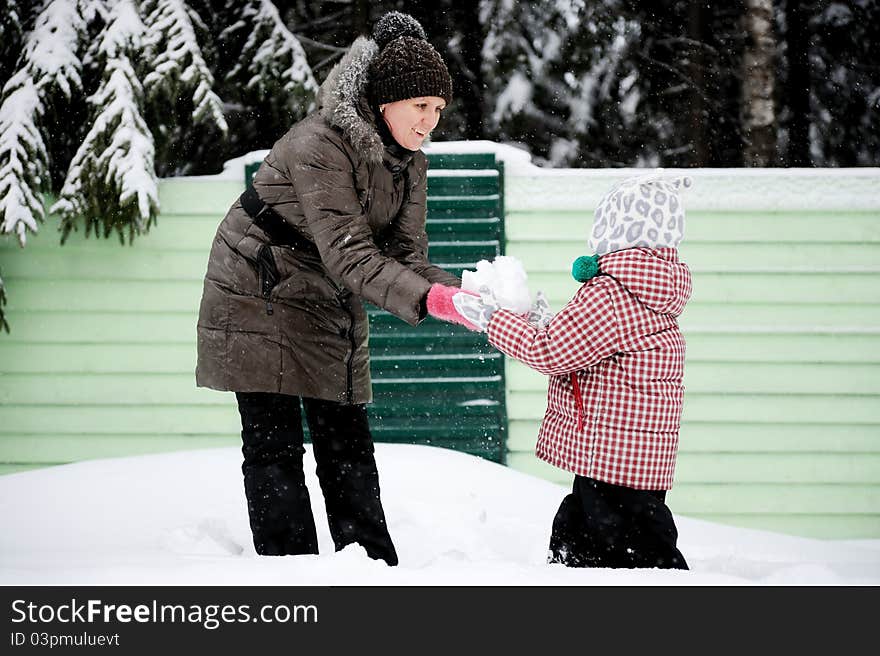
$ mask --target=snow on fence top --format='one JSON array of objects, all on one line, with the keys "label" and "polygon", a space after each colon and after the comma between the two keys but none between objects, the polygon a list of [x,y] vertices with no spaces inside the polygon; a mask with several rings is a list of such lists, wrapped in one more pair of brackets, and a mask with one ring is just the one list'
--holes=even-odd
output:
[{"label": "snow on fence top", "polygon": [[[729,169],[702,168],[698,169],[663,169],[670,175],[686,174],[692,177],[694,184],[682,197],[687,210],[783,211],[814,210],[880,210],[880,168],[812,169]],[[505,195],[506,208],[511,211],[548,210],[592,210],[612,185],[628,177],[645,174],[647,169],[541,169],[526,175],[518,173],[506,176]]]},{"label": "snow on fence top", "polygon": [[[784,211],[811,210],[880,210],[880,167],[857,168],[731,168],[663,169],[671,175],[686,174],[693,178],[694,184],[683,199],[688,210]],[[428,154],[455,154],[494,153],[497,159],[505,163],[505,204],[508,211],[592,210],[606,191],[614,184],[626,178],[646,174],[650,169],[619,168],[593,169],[554,169],[535,166],[527,152],[517,147],[483,140],[435,142],[423,149]],[[197,176],[202,179],[219,179],[244,181],[245,164],[262,161],[269,150],[255,151],[226,162],[222,173],[212,176]]]}]

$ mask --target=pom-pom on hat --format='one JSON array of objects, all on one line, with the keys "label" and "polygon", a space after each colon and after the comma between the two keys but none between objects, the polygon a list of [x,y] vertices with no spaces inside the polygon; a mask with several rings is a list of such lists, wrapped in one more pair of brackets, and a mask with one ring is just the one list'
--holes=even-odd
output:
[{"label": "pom-pom on hat", "polygon": [[589,240],[589,248],[598,256],[630,248],[640,247],[651,248],[678,247],[684,236],[685,212],[680,193],[692,186],[692,179],[686,176],[670,176],[654,173],[627,179],[614,186],[599,202],[595,211],[593,228]]},{"label": "pom-pom on hat", "polygon": [[443,59],[427,40],[424,30],[418,21],[408,14],[392,11],[382,16],[374,27],[373,38],[379,49],[370,66],[370,99],[377,105],[415,97],[434,96],[443,98],[449,104],[452,98],[452,81]]},{"label": "pom-pom on hat", "polygon": [[377,22],[374,27],[372,36],[381,51],[394,39],[406,36],[427,41],[426,33],[420,23],[412,15],[397,11],[392,11],[383,15]]}]

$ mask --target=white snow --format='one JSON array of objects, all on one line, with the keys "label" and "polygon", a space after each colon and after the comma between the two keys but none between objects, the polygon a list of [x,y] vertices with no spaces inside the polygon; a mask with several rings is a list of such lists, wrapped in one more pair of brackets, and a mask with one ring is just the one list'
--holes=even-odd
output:
[{"label": "white snow", "polygon": [[109,59],[122,58],[127,59],[130,51],[139,52],[142,48],[142,41],[146,28],[142,21],[132,0],[119,0],[109,16],[108,25],[99,36],[97,52]]},{"label": "white snow", "polygon": [[[826,168],[739,168],[705,168],[695,169],[656,169],[671,176],[686,175],[693,177],[695,187],[688,192],[687,211],[728,211],[732,208],[742,211],[790,211],[808,208],[812,211],[857,210],[875,210],[880,208],[880,167]],[[433,142],[422,150],[427,154],[471,154],[494,153],[497,160],[505,163],[505,205],[507,212],[536,212],[579,211],[591,216],[596,204],[611,186],[627,178],[646,173],[646,168],[578,169],[564,168],[560,169],[542,168],[534,165],[528,152],[511,144],[502,144],[486,140]],[[171,179],[165,182],[205,179],[244,181],[244,164],[264,159],[269,150],[259,150],[225,162],[222,174]],[[469,175],[463,170],[429,170],[429,176]]]},{"label": "white snow", "polygon": [[[422,149],[425,154],[481,154],[490,153],[495,154],[496,160],[505,162],[506,170],[523,168],[530,172],[542,170],[532,164],[529,153],[521,148],[486,140],[474,140],[470,141],[455,141],[433,142]],[[269,148],[249,152],[238,157],[225,161],[222,172],[217,174],[187,177],[182,180],[220,180],[244,182],[244,169],[247,164],[261,162],[270,153]],[[497,171],[461,169],[429,169],[428,176],[433,177],[475,177],[498,176]],[[178,178],[166,180],[170,181]]]},{"label": "white snow", "polygon": [[880,581],[880,540],[823,541],[737,528],[676,516],[680,547],[691,567],[691,571],[572,569],[544,564],[550,524],[566,488],[466,454],[432,447],[378,444],[376,450],[385,511],[401,563],[395,569],[369,559],[358,545],[334,554],[310,450],[306,455],[306,472],[318,528],[320,556],[258,557],[252,547],[240,470],[240,452],[236,447],[89,461],[0,476],[0,585],[72,584],[219,585],[689,585],[877,585]]},{"label": "white snow", "polygon": [[522,113],[532,105],[533,84],[521,71],[514,71],[503,89],[498,95],[491,120],[496,125],[509,118]]},{"label": "white snow", "polygon": [[476,270],[463,270],[462,275],[462,289],[474,293],[479,293],[481,287],[488,287],[501,308],[510,310],[520,314],[528,312],[531,306],[532,299],[529,291],[526,271],[521,261],[514,256],[497,256],[492,261],[482,260],[476,263]]},{"label": "white snow", "polygon": [[68,98],[82,87],[80,75],[82,63],[77,55],[81,36],[85,31],[85,25],[75,2],[67,0],[52,0],[40,13],[24,48],[25,69],[34,80],[38,88],[48,85],[56,85]]}]

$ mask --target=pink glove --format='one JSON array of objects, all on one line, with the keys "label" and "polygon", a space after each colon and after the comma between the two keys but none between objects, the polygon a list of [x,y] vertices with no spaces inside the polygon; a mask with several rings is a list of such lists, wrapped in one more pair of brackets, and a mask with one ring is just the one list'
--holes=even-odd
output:
[{"label": "pink glove", "polygon": [[453,295],[460,293],[467,293],[476,296],[470,292],[466,292],[458,288],[435,283],[431,287],[427,295],[426,304],[428,312],[431,316],[444,321],[461,325],[473,331],[479,331],[478,327],[466,319],[458,312],[453,303]]}]

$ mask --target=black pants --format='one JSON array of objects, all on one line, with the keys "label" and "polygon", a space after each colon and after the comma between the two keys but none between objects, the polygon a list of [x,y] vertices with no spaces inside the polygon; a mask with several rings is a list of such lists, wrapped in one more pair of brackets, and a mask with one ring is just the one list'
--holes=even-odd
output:
[{"label": "black pants", "polygon": [[548,562],[574,567],[689,569],[676,545],[678,535],[671,512],[665,503],[666,491],[646,491],[611,484],[576,475],[571,493],[564,498],[553,521]]},{"label": "black pants", "polygon": [[315,525],[303,471],[304,441],[300,403],[304,407],[311,437],[319,482],[324,496],[330,532],[337,551],[352,543],[361,544],[371,558],[384,560],[389,566],[399,563],[388,531],[381,501],[374,449],[364,405],[345,405],[333,402],[271,393],[236,393],[242,423],[243,461],[242,469],[251,528],[257,553],[263,555],[318,554],[318,546]]}]

